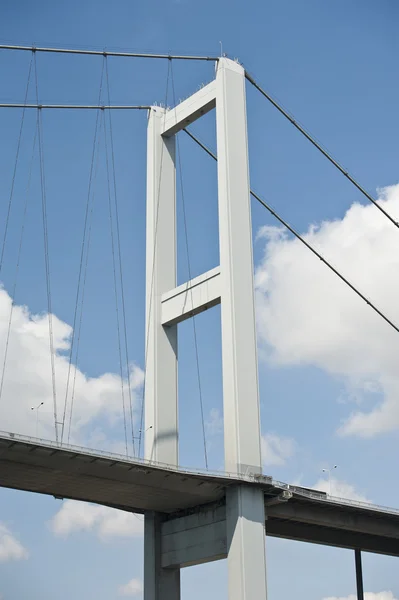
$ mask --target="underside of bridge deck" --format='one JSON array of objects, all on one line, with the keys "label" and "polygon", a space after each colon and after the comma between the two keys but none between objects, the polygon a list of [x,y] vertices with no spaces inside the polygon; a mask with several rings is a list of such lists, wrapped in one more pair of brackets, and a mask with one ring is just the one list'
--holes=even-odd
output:
[{"label": "underside of bridge deck", "polygon": [[95,503],[137,513],[152,511],[163,513],[168,521],[204,511],[210,505],[223,506],[228,488],[239,485],[262,487],[265,496],[266,522],[266,531],[268,535],[284,538],[348,548],[359,548],[366,551],[399,556],[399,513],[370,505],[360,505],[329,499],[325,494],[314,492],[310,498],[302,488],[291,487],[288,501],[276,501],[286,489],[268,477],[256,478],[193,472],[121,457],[109,456],[94,451],[67,447],[61,448],[50,442],[37,442],[5,433],[0,439],[0,486],[14,489]]}]

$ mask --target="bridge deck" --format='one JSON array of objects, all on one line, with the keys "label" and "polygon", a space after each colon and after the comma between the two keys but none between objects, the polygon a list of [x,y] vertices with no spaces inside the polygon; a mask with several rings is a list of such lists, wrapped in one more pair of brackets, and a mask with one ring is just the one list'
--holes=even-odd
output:
[{"label": "bridge deck", "polygon": [[[268,535],[280,537],[399,556],[399,512],[370,505],[361,505],[331,498],[325,494],[275,482],[269,477],[244,476],[187,471],[153,463],[102,454],[94,451],[69,447],[57,447],[53,442],[45,442],[10,434],[0,434],[0,486],[9,488],[95,503],[133,512],[142,513],[152,510],[170,514],[179,513],[204,505],[223,501],[229,486],[243,484],[260,487],[264,490],[267,519],[266,528]],[[287,502],[267,505],[288,486],[294,496]]]}]

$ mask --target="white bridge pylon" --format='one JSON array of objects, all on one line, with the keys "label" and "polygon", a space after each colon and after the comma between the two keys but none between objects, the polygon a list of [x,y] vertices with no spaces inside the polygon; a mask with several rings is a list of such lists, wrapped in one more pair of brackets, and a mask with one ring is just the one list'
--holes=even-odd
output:
[{"label": "white bridge pylon", "polygon": [[[225,471],[239,473],[261,473],[261,442],[254,295],[252,243],[245,87],[245,71],[239,64],[226,58],[218,60],[215,80],[170,111],[154,106],[149,112],[147,162],[146,332],[145,458],[178,466],[177,323],[221,302]],[[144,600],[180,600],[180,567],[228,557],[228,600],[266,600],[265,520],[264,497],[262,490],[240,484],[228,490],[225,509],[211,511],[198,507],[196,523],[193,527],[193,516],[164,520],[161,514],[146,514],[145,523]],[[218,164],[218,195],[220,266],[176,288],[176,189],[175,134],[212,109],[216,109]]]}]

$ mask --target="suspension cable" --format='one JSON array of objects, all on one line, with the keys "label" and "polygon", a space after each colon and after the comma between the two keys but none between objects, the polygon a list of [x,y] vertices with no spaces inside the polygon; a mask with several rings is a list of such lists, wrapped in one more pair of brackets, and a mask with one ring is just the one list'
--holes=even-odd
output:
[{"label": "suspension cable", "polygon": [[[250,194],[274,217],[303,244],[319,259],[342,281],[354,292],[389,325],[397,332],[399,333],[399,327],[392,321],[379,309],[361,292],[346,278],[328,261],[299,233],[272,208],[268,203],[252,190],[250,190]],[[191,139],[197,143],[203,150],[217,162],[217,156],[204,144],[194,136],[191,132],[186,129],[184,129]]]},{"label": "suspension cable", "polygon": [[[64,405],[63,412],[61,438],[61,444],[63,440],[68,398],[74,346],[75,342],[79,302],[85,253],[88,224],[90,214],[90,205],[95,158],[96,146],[98,134],[100,110],[96,114],[94,134],[93,147],[90,165],[88,188],[85,211],[82,239],[76,295],[72,330],[68,367]],[[102,92],[104,69],[104,63],[100,79],[98,102],[100,105]],[[71,407],[71,413],[73,409],[73,401]],[[72,417],[71,415],[70,422]]]},{"label": "suspension cable", "polygon": [[[124,344],[129,400],[130,423],[131,427],[131,435],[133,454],[135,457],[135,439],[134,430],[133,407],[131,384],[130,364],[129,357],[127,335],[126,312],[125,304],[124,281],[122,265],[120,231],[120,226],[118,200],[116,180],[115,155],[114,148],[112,120],[111,113],[109,113],[109,124],[113,181],[113,187],[115,207],[116,234],[117,242],[119,269],[119,274],[121,294],[121,303],[124,338]],[[108,66],[108,62],[105,58],[105,65],[107,92],[107,99],[109,105],[111,101]]]},{"label": "suspension cable", "polygon": [[[53,319],[51,289],[50,264],[49,251],[48,228],[46,189],[44,161],[43,132],[42,114],[39,108],[38,113],[38,142],[39,152],[40,174],[42,205],[42,216],[44,240],[44,251],[46,280],[49,338],[52,385],[53,406],[55,434],[56,443],[58,444],[57,398],[56,382],[55,363],[54,337],[53,332]],[[39,104],[38,83],[38,77],[36,55],[34,55],[35,82],[36,96],[36,100]]]},{"label": "suspension cable", "polygon": [[[139,437],[138,456],[140,456],[141,447],[144,424],[144,405],[146,385],[146,373],[148,353],[149,330],[151,317],[153,289],[154,283],[157,237],[159,217],[159,210],[161,186],[161,182],[164,153],[164,144],[162,144],[161,149],[157,197],[155,225],[153,257],[150,290],[150,298],[147,317],[146,335],[144,363],[144,376],[141,403]],[[166,81],[166,85],[164,106],[167,106],[169,86],[171,61],[168,61],[168,68]],[[163,121],[165,126],[166,118],[166,109],[165,111]],[[150,460],[152,459],[152,448]]]},{"label": "suspension cable", "polygon": [[31,157],[28,175],[28,179],[22,217],[22,222],[21,231],[18,248],[14,281],[11,296],[11,304],[5,343],[4,356],[0,384],[0,402],[1,400],[3,391],[8,353],[11,330],[13,315],[15,304],[15,298],[20,265],[23,241],[28,206],[28,202],[30,195],[31,182],[33,169],[34,157],[37,139],[38,129],[38,114],[37,118]]},{"label": "suspension cable", "polygon": [[361,186],[359,182],[355,180],[353,176],[333,158],[331,154],[320,145],[310,133],[309,133],[268,93],[262,88],[248,72],[245,72],[246,79],[272,104],[285,118],[289,120],[294,127],[335,167],[355,186],[358,191],[359,191],[387,218],[399,229],[399,222],[393,217]]},{"label": "suspension cable", "polygon": [[[200,410],[202,429],[204,453],[205,465],[207,471],[208,469],[208,458],[206,437],[203,402],[201,379],[199,356],[195,314],[192,318],[195,352],[197,377],[199,397]],[[189,250],[187,221],[183,179],[181,156],[179,137],[178,135],[176,136],[179,173],[179,177],[182,200],[182,207],[185,236],[185,241],[187,257],[188,275],[190,282],[192,278],[191,269],[190,253]],[[176,110],[176,99],[173,70],[173,65],[171,61],[171,78],[173,97],[173,102]],[[194,304],[193,299],[193,289],[190,287],[192,304]]]},{"label": "suspension cable", "polygon": [[29,89],[33,62],[33,53],[32,53],[29,67],[27,83],[25,93],[24,104],[19,106],[23,108],[22,113],[15,160],[12,179],[7,211],[5,223],[2,246],[0,257],[0,274],[2,270],[5,249],[8,232],[11,211],[13,199],[17,168],[19,160],[20,149],[25,116],[25,114]]},{"label": "suspension cable", "polygon": [[[95,189],[93,184],[93,187],[91,196],[90,211],[88,221],[87,242],[85,259],[83,269],[82,292],[79,319],[77,328],[75,361],[76,365],[74,369],[71,397],[71,406],[69,416],[68,432],[67,443],[70,444],[70,439],[73,413],[75,396],[76,384],[77,367],[79,360],[80,345],[85,295],[87,279],[88,266],[90,250],[91,237],[95,196]],[[104,123],[104,118],[101,118],[97,147],[97,152],[96,163],[94,173],[94,184],[96,183],[99,165],[100,147],[101,135]]]},{"label": "suspension cable", "polygon": [[0,50],[15,50],[52,53],[75,54],[107,57],[108,56],[118,57],[139,58],[160,59],[169,60],[173,59],[178,60],[183,60],[206,61],[217,62],[220,57],[210,56],[180,55],[159,54],[141,53],[110,51],[100,51],[80,49],[55,48],[15,45],[8,45],[2,44],[0,46]]},{"label": "suspension cable", "polygon": [[120,323],[117,280],[116,269],[114,224],[113,220],[111,194],[110,173],[108,153],[109,151],[108,146],[106,122],[104,124],[105,155],[106,161],[107,191],[108,193],[108,203],[110,226],[111,250],[112,256],[113,276],[115,303],[117,333],[117,338],[119,358],[119,364],[121,384],[122,407],[123,413],[124,432],[126,456],[128,456],[128,445],[125,400],[124,383],[122,359]]}]

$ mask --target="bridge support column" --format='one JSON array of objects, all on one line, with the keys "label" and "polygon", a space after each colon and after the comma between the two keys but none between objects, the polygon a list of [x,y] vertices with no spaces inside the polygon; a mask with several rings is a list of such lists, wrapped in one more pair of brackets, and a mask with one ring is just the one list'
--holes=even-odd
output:
[{"label": "bridge support column", "polygon": [[228,600],[250,600],[254,599],[265,600],[267,596],[266,583],[265,529],[264,490],[255,490],[244,486],[228,489],[226,500],[226,522],[228,565]]},{"label": "bridge support column", "polygon": [[[257,350],[255,319],[252,242],[245,89],[245,72],[241,66],[229,60],[219,61],[216,79],[216,105],[217,129],[221,301],[223,380],[225,467],[228,472],[247,473],[262,473]],[[226,499],[229,587],[229,600],[266,600],[265,511],[262,491],[243,486],[228,491]]]},{"label": "bridge support column", "polygon": [[[177,325],[163,326],[161,300],[163,294],[176,286],[176,227],[175,138],[164,138],[162,134],[166,112],[164,108],[154,107],[149,111],[147,142],[147,214],[146,265],[146,332],[145,351],[146,373],[145,402],[145,439],[144,458],[177,466],[178,462],[177,360]],[[180,600],[180,569],[164,569],[161,565],[161,523],[160,516],[156,514],[145,514],[144,557],[144,600]]]},{"label": "bridge support column", "polygon": [[180,600],[180,568],[163,568],[161,563],[162,561],[162,522],[159,514],[155,513],[150,513],[145,515],[144,548],[144,600]]}]

